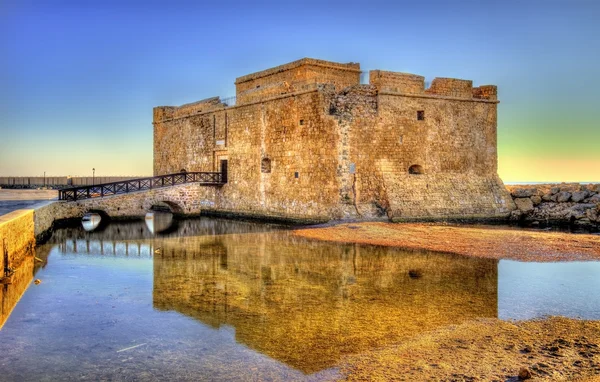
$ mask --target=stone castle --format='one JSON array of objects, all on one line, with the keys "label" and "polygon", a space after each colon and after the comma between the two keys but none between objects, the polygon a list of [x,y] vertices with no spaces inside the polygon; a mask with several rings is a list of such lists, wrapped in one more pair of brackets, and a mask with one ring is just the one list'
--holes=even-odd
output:
[{"label": "stone castle", "polygon": [[236,78],[236,104],[215,97],[178,107],[164,106],[154,108],[154,176],[184,171],[224,171],[229,181],[221,187],[203,187],[201,193],[202,210],[250,216],[321,221],[335,219],[371,219],[381,217],[399,220],[454,218],[462,219],[506,217],[515,206],[497,173],[497,87],[492,85],[473,87],[470,80],[435,78],[426,89],[423,76],[378,70],[369,71],[369,84],[361,84],[361,69],[358,63],[341,63],[306,58],[287,64]]}]

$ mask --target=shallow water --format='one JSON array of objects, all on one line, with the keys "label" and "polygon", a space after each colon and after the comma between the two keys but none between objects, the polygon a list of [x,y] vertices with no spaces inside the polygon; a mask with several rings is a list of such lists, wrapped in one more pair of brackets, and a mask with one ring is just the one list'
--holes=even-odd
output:
[{"label": "shallow water", "polygon": [[[34,267],[32,257],[19,272],[19,282],[2,287],[2,321],[7,320],[0,332],[0,380],[68,380],[72,379],[135,380],[331,380],[339,377],[336,367],[349,355],[400,342],[427,331],[481,317],[526,319],[550,314],[600,319],[600,262],[544,264],[471,258],[428,252],[409,252],[396,249],[307,241],[273,226],[214,219],[183,220],[155,235],[158,225],[150,227],[142,223],[112,224],[90,233],[76,227],[57,231],[49,243],[38,248],[36,256],[46,261]],[[8,318],[11,304],[29,286]],[[29,283],[34,274],[42,284]]]}]

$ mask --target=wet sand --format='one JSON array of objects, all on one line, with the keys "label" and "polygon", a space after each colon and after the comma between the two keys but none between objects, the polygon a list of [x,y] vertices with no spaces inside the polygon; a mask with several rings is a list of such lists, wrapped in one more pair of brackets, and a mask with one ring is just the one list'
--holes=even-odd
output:
[{"label": "wet sand", "polygon": [[600,322],[568,319],[560,317],[552,317],[547,319],[516,322],[487,319],[472,321],[425,334],[400,344],[353,356],[347,358],[341,368],[345,380],[356,381],[386,381],[390,380],[405,381],[519,381],[519,372],[530,373],[532,381],[597,381],[600,374]]},{"label": "wet sand", "polygon": [[509,259],[521,261],[551,262],[560,261],[589,261],[600,260],[600,235],[588,234],[574,234],[563,232],[549,232],[537,230],[514,229],[509,227],[485,226],[466,226],[435,224],[402,224],[379,222],[363,222],[294,230],[295,235],[307,238],[338,242],[390,246],[416,250],[426,250],[458,254],[467,256],[498,259]]}]

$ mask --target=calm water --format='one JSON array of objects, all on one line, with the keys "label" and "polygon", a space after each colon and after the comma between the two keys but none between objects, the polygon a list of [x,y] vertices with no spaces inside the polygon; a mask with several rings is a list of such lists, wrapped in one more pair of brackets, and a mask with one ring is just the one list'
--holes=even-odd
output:
[{"label": "calm water", "polygon": [[[57,231],[49,243],[38,248],[36,256],[45,261],[34,263],[33,256],[21,267],[12,285],[3,286],[0,339],[0,380],[14,381],[97,380],[329,380],[339,377],[336,367],[349,355],[400,342],[426,331],[480,317],[527,319],[551,314],[600,319],[600,262],[545,264],[468,258],[427,252],[408,252],[395,249],[306,241],[272,226],[213,219],[177,221],[174,226],[157,220],[151,230],[143,223],[111,224],[95,233],[76,228]],[[33,274],[42,281],[38,286],[30,282]],[[27,289],[10,315],[11,306]]]}]

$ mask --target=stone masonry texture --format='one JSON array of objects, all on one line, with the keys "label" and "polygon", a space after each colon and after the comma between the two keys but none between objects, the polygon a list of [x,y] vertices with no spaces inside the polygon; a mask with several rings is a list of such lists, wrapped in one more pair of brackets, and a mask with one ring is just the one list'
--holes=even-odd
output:
[{"label": "stone masonry texture", "polygon": [[33,254],[33,249],[35,244],[34,235],[34,229],[33,210],[17,210],[4,215],[0,216],[0,279],[6,275],[6,268],[17,269],[25,259]]},{"label": "stone masonry texture", "polygon": [[491,85],[475,87],[468,80],[436,78],[426,90],[423,76],[377,70],[369,72],[369,84],[360,84],[360,65],[356,63],[343,64],[311,59],[301,60],[236,79],[237,104],[230,106],[216,97],[179,107],[167,106],[154,108],[154,175],[160,175],[182,171],[220,171],[226,160],[229,182],[224,186],[200,192],[212,194],[203,199],[214,211],[229,211],[266,217],[290,217],[322,220],[387,218],[394,220],[461,218],[495,218],[508,216],[516,207],[497,174],[497,88]]}]

